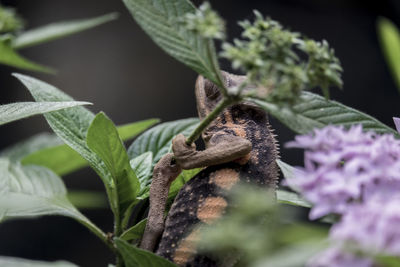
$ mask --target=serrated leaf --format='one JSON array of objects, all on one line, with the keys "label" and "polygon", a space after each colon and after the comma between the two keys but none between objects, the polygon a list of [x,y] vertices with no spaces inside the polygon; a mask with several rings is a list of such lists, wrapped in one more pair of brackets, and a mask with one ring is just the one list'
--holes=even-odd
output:
[{"label": "serrated leaf", "polygon": [[112,177],[114,184],[113,189],[116,190],[119,210],[119,214],[122,216],[133,202],[135,202],[137,194],[140,189],[140,185],[139,181],[131,167],[129,161],[128,156],[123,143],[119,136],[116,128],[112,121],[102,112],[97,114],[90,126],[87,133],[87,137],[86,141],[89,148],[97,154],[101,158]]},{"label": "serrated leaf", "polygon": [[130,228],[123,233],[119,238],[125,241],[130,241],[141,238],[144,232],[147,221],[147,219],[143,219],[135,225]]},{"label": "serrated leaf", "polygon": [[287,204],[295,206],[305,207],[306,208],[310,208],[311,206],[312,205],[308,202],[297,193],[284,190],[276,190],[277,198],[278,203]]},{"label": "serrated leaf", "polygon": [[[84,167],[88,165],[88,163],[80,154],[76,152],[67,145],[60,145],[56,146],[47,146],[40,150],[34,151],[28,154],[26,154],[22,161],[23,164],[32,164],[44,166],[52,170],[58,174],[62,176],[77,170]],[[133,138],[139,134],[159,121],[158,119],[149,119],[124,125],[117,127],[118,132],[122,140],[127,140]]]},{"label": "serrated leaf", "polygon": [[106,235],[92,223],[71,204],[68,199],[66,189],[61,179],[49,169],[42,167],[33,165],[27,166],[23,166],[18,163],[13,163],[4,158],[0,160],[0,222],[9,219],[32,217],[47,215],[60,215],[72,218],[83,224],[97,234],[101,233],[104,237]]},{"label": "serrated leaf", "polygon": [[36,71],[49,73],[53,73],[54,71],[50,68],[41,65],[33,62],[27,59],[26,59],[17,53],[11,46],[11,45],[4,41],[0,40],[0,64],[4,64],[10,66],[26,70]]},{"label": "serrated leaf", "polygon": [[149,152],[146,152],[131,160],[130,163],[131,166],[138,178],[140,183],[140,186],[141,190],[138,195],[141,196],[146,188],[150,186],[151,181],[150,179],[152,175],[153,154],[150,150]]},{"label": "serrated leaf", "polygon": [[344,105],[335,101],[327,100],[319,95],[308,92],[303,92],[298,100],[290,109],[286,107],[281,107],[275,104],[261,100],[255,99],[250,99],[268,112],[288,127],[297,133],[304,134],[308,133],[315,128],[321,128],[330,125],[343,125],[347,127],[356,124],[361,124],[366,131],[374,131],[381,134],[385,133],[389,133],[400,136],[395,130],[377,120],[371,116],[350,107]]},{"label": "serrated leaf", "polygon": [[51,266],[58,267],[76,267],[78,266],[74,264],[69,262],[63,261],[48,262],[32,260],[24,259],[20,258],[10,257],[0,256],[0,266],[11,267],[53,267]]},{"label": "serrated leaf", "polygon": [[[59,145],[63,143],[61,139],[54,134],[46,133],[41,133],[27,139],[10,146],[6,148],[0,152],[0,157],[6,157],[12,161],[19,161],[26,156],[36,151],[46,148]],[[41,164],[36,164],[39,165]]]},{"label": "serrated leaf", "polygon": [[88,102],[76,101],[68,101],[64,102],[22,102],[3,105],[0,105],[0,125],[2,125],[10,122],[37,115],[72,107],[84,105],[88,105],[92,104]]},{"label": "serrated leaf", "polygon": [[153,154],[153,165],[158,162],[163,155],[167,153],[170,149],[172,140],[174,136],[180,133],[189,134],[197,125],[199,121],[197,118],[190,118],[186,119],[178,120],[160,124],[147,131],[138,137],[131,145],[128,149],[128,156],[132,159],[146,152],[151,151]]},{"label": "serrated leaf", "polygon": [[144,250],[138,248],[132,245],[121,239],[117,238],[114,240],[118,250],[122,256],[126,267],[140,267],[144,266],[149,267],[178,267],[175,264],[151,252]]},{"label": "serrated leaf", "polygon": [[215,49],[212,40],[205,39],[188,30],[182,25],[181,20],[184,15],[188,13],[193,13],[197,10],[188,0],[122,0],[136,21],[142,28],[152,39],[160,47],[167,53],[176,59],[190,67],[218,85],[223,86],[220,82],[216,71],[219,71]]},{"label": "serrated leaf", "polygon": [[67,21],[53,23],[33,29],[23,32],[17,36],[14,40],[12,44],[13,48],[18,49],[34,46],[39,44],[49,42],[58,39],[90,29],[110,21],[115,20],[118,16],[117,12],[104,15],[88,19],[83,19]]},{"label": "serrated leaf", "polygon": [[377,30],[380,43],[387,63],[391,72],[393,80],[396,84],[399,91],[400,91],[400,33],[398,29],[395,24],[386,18],[380,17],[377,21]]},{"label": "serrated leaf", "polygon": [[[85,159],[89,162],[89,164],[96,172],[102,180],[105,186],[111,208],[115,216],[119,216],[119,209],[115,198],[114,183],[111,174],[107,168],[105,163],[87,146],[86,141],[87,132],[91,123],[94,118],[94,114],[87,109],[81,106],[79,106],[66,110],[62,110],[49,113],[44,115],[48,123],[55,133],[70,147],[81,155]],[[44,82],[28,76],[19,74],[12,74],[16,77],[26,86],[36,101],[73,101],[72,98],[55,87]]]},{"label": "serrated leaf", "polygon": [[[84,107],[79,106],[71,109],[58,111],[47,114],[44,115],[51,128],[65,143],[87,160],[103,180],[106,185],[109,185],[112,181],[111,176],[104,163],[98,156],[87,147],[86,142],[86,135],[91,123],[94,118],[94,114]],[[12,74],[16,77],[26,86],[36,101],[72,101],[72,98],[55,87],[44,82],[28,76],[19,74]]]}]

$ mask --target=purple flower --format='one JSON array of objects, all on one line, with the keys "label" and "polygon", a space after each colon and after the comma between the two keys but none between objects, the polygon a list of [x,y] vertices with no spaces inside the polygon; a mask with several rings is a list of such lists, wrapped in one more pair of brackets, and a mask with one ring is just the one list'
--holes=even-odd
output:
[{"label": "purple flower", "polygon": [[343,242],[349,244],[354,244],[362,251],[371,255],[384,254],[394,256],[400,256],[400,192],[393,194],[383,194],[383,192],[379,192],[370,197],[366,202],[359,204],[354,204],[350,206],[348,211],[342,216],[341,221],[332,227],[330,235],[331,239],[337,242]]},{"label": "purple flower", "polygon": [[354,203],[348,206],[348,211],[344,214],[339,222],[333,225],[330,232],[331,247],[313,257],[306,266],[313,267],[326,267],[353,266],[366,267],[377,266],[374,262],[374,257],[381,255],[400,257],[400,192],[393,193],[392,190],[387,187],[370,195],[369,199],[361,203]]},{"label": "purple flower", "polygon": [[347,130],[343,127],[331,126],[315,130],[312,134],[297,136],[293,142],[288,143],[287,147],[305,148],[305,168],[299,168],[295,171],[293,179],[288,179],[287,183],[294,188],[298,188],[307,200],[314,204],[310,214],[312,220],[331,213],[344,214],[350,203],[362,202],[366,200],[377,191],[385,189],[393,192],[400,189],[400,140],[396,140],[392,135],[378,135],[371,132],[362,132],[362,126],[358,125]]},{"label": "purple flower", "polygon": [[393,116],[393,120],[395,124],[396,129],[400,134],[400,118],[394,117]]},{"label": "purple flower", "polygon": [[309,260],[306,266],[309,267],[366,267],[370,267],[375,266],[373,261],[369,258],[359,256],[344,250],[340,247],[336,246],[335,247],[331,247],[318,254]]}]

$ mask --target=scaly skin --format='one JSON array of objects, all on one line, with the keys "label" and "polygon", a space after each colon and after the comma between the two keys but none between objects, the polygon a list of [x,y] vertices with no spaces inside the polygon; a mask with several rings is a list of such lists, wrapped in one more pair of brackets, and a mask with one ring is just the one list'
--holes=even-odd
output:
[{"label": "scaly skin", "polygon": [[[182,266],[222,266],[221,262],[206,255],[198,255],[195,243],[199,238],[199,226],[211,224],[223,214],[229,205],[227,195],[232,187],[240,181],[255,184],[263,187],[275,189],[278,176],[276,162],[278,151],[275,139],[268,122],[267,114],[262,110],[251,104],[240,103],[227,108],[207,129],[202,136],[206,146],[206,150],[197,152],[194,146],[186,146],[183,135],[178,135],[173,141],[173,149],[176,160],[183,169],[208,166],[192,179],[181,189],[172,206],[165,223],[165,228],[156,253]],[[221,96],[217,87],[203,77],[199,77],[196,83],[196,94],[199,117],[204,118],[215,106],[220,101]],[[223,73],[227,87],[240,83],[245,77]]]},{"label": "scaly skin", "polygon": [[153,180],[150,189],[150,203],[148,219],[140,247],[149,251],[153,251],[158,241],[159,236],[161,235],[164,229],[164,215],[169,189],[171,184],[182,171],[181,167],[173,162],[173,153],[168,153],[161,158],[154,168],[153,175]]}]

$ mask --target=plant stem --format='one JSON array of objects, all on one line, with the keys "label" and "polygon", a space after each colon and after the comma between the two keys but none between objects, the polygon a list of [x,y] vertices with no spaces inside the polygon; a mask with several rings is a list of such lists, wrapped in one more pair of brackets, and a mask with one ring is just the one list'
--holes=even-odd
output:
[{"label": "plant stem", "polygon": [[[111,203],[112,211],[113,209],[114,219],[114,231],[113,236],[115,237],[119,237],[122,233],[122,223],[121,221],[119,208],[118,201],[118,194],[112,189],[111,195],[112,193],[114,198],[110,198],[110,201],[112,201],[111,199],[117,200],[113,203]],[[122,257],[118,251],[119,250],[115,249],[114,253],[116,257],[116,267],[122,267],[124,266],[124,262]]]},{"label": "plant stem", "polygon": [[106,244],[113,253],[117,253],[116,247],[115,247],[113,243],[109,238],[106,233],[105,233],[99,228],[85,217],[81,219],[80,218],[79,222],[86,227],[99,238]]},{"label": "plant stem", "polygon": [[207,115],[199,125],[190,135],[186,140],[186,144],[190,145],[200,136],[203,131],[222,111],[227,107],[235,102],[237,102],[230,96],[229,96],[227,88],[226,88],[222,78],[220,69],[217,61],[213,53],[214,49],[212,39],[208,39],[206,49],[208,58],[211,63],[212,71],[215,75],[215,81],[213,81],[219,88],[220,91],[223,96],[223,100],[219,103],[213,111]]},{"label": "plant stem", "polygon": [[215,109],[207,115],[190,135],[187,139],[186,142],[187,145],[191,145],[201,134],[206,127],[208,127],[211,122],[227,107],[236,102],[234,98],[228,97],[224,97],[221,102],[219,102]]},{"label": "plant stem", "polygon": [[219,88],[223,96],[228,96],[228,93],[226,88],[225,87],[223,80],[221,76],[221,72],[219,67],[218,62],[215,58],[213,54],[214,49],[213,45],[213,41],[214,40],[210,39],[208,40],[207,41],[207,47],[206,45],[208,59],[210,60],[212,68],[213,73],[216,75],[216,81]]}]

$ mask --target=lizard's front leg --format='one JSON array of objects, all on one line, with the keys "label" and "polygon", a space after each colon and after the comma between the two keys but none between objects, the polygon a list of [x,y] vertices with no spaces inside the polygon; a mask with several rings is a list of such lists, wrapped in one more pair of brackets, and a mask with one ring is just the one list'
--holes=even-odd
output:
[{"label": "lizard's front leg", "polygon": [[140,246],[140,248],[153,251],[164,229],[164,213],[169,190],[171,184],[181,172],[181,169],[179,165],[174,163],[173,157],[173,153],[168,153],[161,158],[154,168],[153,174],[153,178],[150,189],[150,203],[148,219],[143,237]]},{"label": "lizard's front leg", "polygon": [[175,137],[172,142],[172,148],[176,159],[179,165],[184,169],[189,169],[217,165],[233,161],[243,157],[250,153],[252,146],[251,142],[244,138],[237,136],[224,133],[215,133],[207,143],[207,148],[202,151],[197,151],[195,145],[187,146],[185,137],[181,134]]},{"label": "lizard's front leg", "polygon": [[[208,143],[208,148],[203,151],[197,151],[194,145],[190,146],[186,145],[186,138],[181,134],[173,138],[172,147],[175,154],[168,154],[163,157],[155,167],[153,173],[153,180],[150,189],[150,206],[147,225],[140,246],[143,249],[153,251],[156,245],[158,239],[164,229],[164,212],[170,186],[173,180],[178,176],[182,169],[189,169],[216,165],[232,161],[245,156],[250,152],[252,147],[250,141],[241,137],[225,134],[217,134],[212,137]],[[174,157],[178,164],[170,165]]]}]

